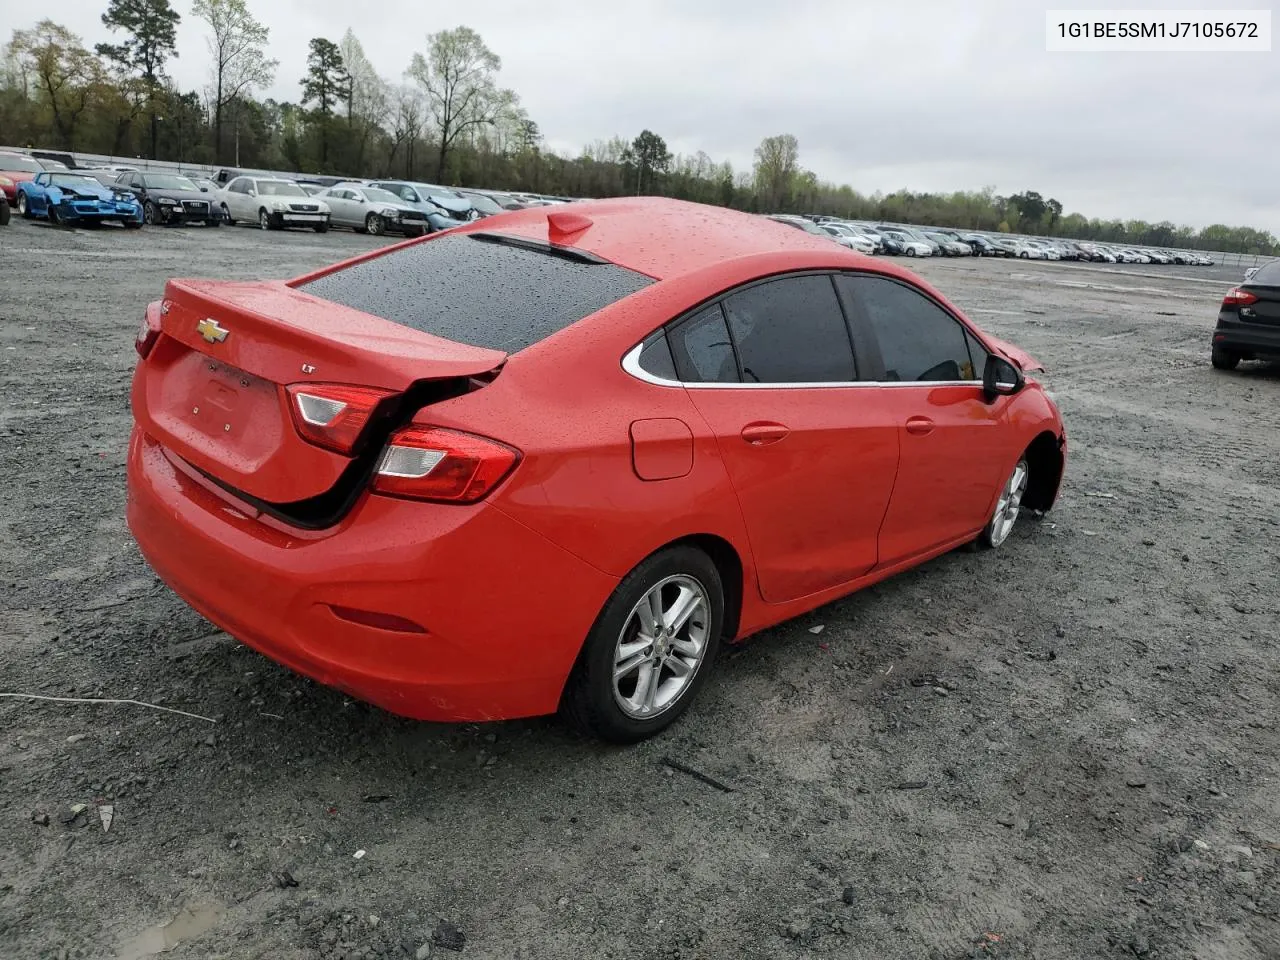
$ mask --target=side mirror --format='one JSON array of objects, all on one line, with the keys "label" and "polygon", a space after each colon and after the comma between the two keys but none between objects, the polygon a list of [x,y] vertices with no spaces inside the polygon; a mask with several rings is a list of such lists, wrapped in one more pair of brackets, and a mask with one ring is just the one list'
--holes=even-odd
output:
[{"label": "side mirror", "polygon": [[199,187],[201,193],[202,192],[209,192],[209,191],[208,187],[204,186]]},{"label": "side mirror", "polygon": [[1008,396],[1018,393],[1025,385],[1025,378],[1021,370],[1009,361],[993,354],[989,354],[983,371],[983,391],[987,402],[992,402],[1000,396]]}]

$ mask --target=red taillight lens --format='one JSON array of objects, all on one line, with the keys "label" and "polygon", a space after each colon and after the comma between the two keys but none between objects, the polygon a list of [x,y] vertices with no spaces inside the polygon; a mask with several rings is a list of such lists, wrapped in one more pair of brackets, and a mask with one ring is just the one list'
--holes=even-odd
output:
[{"label": "red taillight lens", "polygon": [[373,480],[374,492],[408,498],[460,504],[473,503],[485,497],[509,474],[521,457],[519,451],[502,443],[482,437],[437,427],[411,426],[398,431],[390,438],[379,461]]},{"label": "red taillight lens", "polygon": [[1257,302],[1258,298],[1253,294],[1240,288],[1232,288],[1225,296],[1223,300],[1223,305],[1248,305]]},{"label": "red taillight lens", "polygon": [[158,303],[148,305],[138,329],[135,339],[135,349],[141,359],[145,359],[153,348],[161,333],[160,316],[160,305]]},{"label": "red taillight lens", "polygon": [[291,414],[298,433],[309,442],[345,455],[352,454],[356,442],[380,402],[392,394],[387,391],[375,388],[340,384],[308,384],[288,385]]}]

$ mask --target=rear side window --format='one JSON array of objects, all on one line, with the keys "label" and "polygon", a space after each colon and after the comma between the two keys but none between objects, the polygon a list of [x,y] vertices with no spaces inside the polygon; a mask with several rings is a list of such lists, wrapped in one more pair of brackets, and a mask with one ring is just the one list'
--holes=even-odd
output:
[{"label": "rear side window", "polygon": [[981,372],[975,370],[962,324],[922,293],[894,280],[864,275],[845,275],[836,279],[845,293],[859,302],[879,343],[887,381],[970,381],[980,378]]},{"label": "rear side window", "polygon": [[842,310],[828,275],[812,275],[778,279],[753,286],[727,297],[724,302],[730,329],[740,359],[743,381],[750,383],[821,383],[848,382],[855,379],[854,357]]},{"label": "rear side window", "polygon": [[613,264],[572,259],[571,251],[547,251],[509,243],[477,240],[473,235],[455,235],[414,244],[353,265],[299,286],[304,292],[456,342],[514,353],[651,284],[651,278]]},{"label": "rear side window", "polygon": [[740,380],[733,347],[721,305],[714,304],[668,330],[668,339],[680,380],[687,383],[736,383]]}]

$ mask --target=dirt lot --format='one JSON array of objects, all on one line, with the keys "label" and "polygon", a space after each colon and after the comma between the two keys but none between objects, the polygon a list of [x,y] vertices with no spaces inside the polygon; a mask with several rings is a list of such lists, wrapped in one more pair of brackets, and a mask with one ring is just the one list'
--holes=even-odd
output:
[{"label": "dirt lot", "polygon": [[[122,524],[132,338],[143,308],[170,275],[288,276],[372,246],[371,238],[224,230],[60,231],[17,221],[0,234],[0,471],[0,690],[68,697],[134,698],[215,718],[216,724],[132,706],[69,705],[0,698],[0,957],[143,958],[345,958],[461,955],[480,958],[931,958],[1280,958],[1280,599],[1280,369],[1250,363],[1229,375],[1209,369],[1208,335],[1223,288],[1240,274],[1180,267],[1106,268],[996,261],[923,262],[920,269],[986,327],[1041,357],[1066,416],[1072,453],[1060,506],[1042,521],[1026,521],[998,554],[957,553],[756,638],[725,658],[696,708],[666,737],[629,750],[579,740],[552,720],[460,728],[404,722],[289,674],[213,629],[156,582]],[[726,793],[662,764],[670,756],[733,787]],[[99,803],[115,810],[110,832],[101,829]]]}]

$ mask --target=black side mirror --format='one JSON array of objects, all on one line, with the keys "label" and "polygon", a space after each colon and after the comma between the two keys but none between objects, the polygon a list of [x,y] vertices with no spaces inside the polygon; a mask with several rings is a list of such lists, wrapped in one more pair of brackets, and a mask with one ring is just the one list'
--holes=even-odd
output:
[{"label": "black side mirror", "polygon": [[1025,378],[1021,370],[1004,358],[989,353],[983,372],[983,389],[986,400],[992,403],[997,397],[1017,394],[1025,385]]}]

